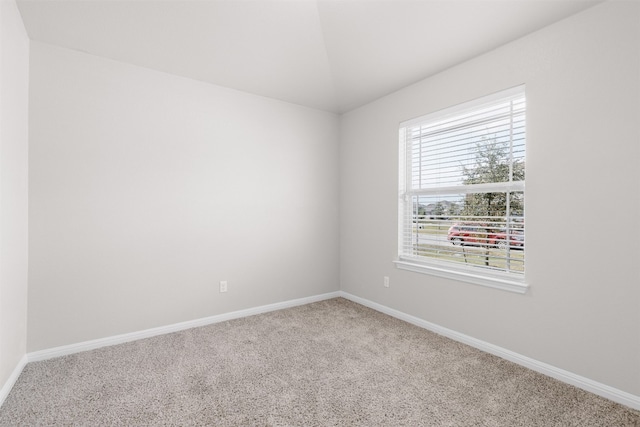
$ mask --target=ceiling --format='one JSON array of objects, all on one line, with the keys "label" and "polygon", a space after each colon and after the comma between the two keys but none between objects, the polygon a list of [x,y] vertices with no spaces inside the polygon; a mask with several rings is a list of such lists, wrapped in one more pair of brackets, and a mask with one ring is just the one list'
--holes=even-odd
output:
[{"label": "ceiling", "polygon": [[39,41],[293,103],[338,113],[345,112],[579,12],[600,2],[579,0],[180,0],[64,0],[17,0],[30,39]]}]

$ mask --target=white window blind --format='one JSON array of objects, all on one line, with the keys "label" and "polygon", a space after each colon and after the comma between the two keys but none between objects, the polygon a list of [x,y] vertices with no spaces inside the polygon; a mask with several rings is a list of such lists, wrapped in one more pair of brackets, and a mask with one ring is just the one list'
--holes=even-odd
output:
[{"label": "white window blind", "polygon": [[524,283],[525,261],[525,230],[524,211],[525,189],[525,119],[526,107],[524,87],[518,87],[400,124],[399,245],[399,261],[418,266],[433,266],[440,270],[449,268],[469,276]]}]

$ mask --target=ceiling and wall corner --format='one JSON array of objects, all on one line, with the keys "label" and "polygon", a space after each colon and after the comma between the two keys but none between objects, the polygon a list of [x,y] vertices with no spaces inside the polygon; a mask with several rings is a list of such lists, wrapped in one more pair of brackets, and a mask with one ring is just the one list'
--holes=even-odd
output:
[{"label": "ceiling and wall corner", "polygon": [[514,0],[345,1],[313,0],[291,1],[244,1],[226,0],[204,1],[119,1],[107,0],[73,1],[17,0],[30,39],[39,41],[297,104],[338,113],[345,112],[579,12],[600,2],[591,0],[563,1]]}]

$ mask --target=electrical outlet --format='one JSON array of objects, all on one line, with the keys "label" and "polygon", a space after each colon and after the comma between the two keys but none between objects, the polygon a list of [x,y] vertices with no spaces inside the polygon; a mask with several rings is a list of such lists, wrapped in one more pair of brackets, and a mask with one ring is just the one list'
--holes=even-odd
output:
[{"label": "electrical outlet", "polygon": [[222,293],[225,292],[227,292],[228,285],[227,281],[220,281],[219,291]]},{"label": "electrical outlet", "polygon": [[388,276],[384,276],[384,280],[383,283],[384,287],[389,288],[390,284],[390,281]]}]

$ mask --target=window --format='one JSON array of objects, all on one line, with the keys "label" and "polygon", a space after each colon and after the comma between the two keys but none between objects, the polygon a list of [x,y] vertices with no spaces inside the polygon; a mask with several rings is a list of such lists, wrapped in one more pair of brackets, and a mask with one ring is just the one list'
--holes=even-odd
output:
[{"label": "window", "polygon": [[525,189],[525,118],[526,107],[524,87],[521,86],[400,124],[399,241],[399,254],[396,265],[400,268],[452,278],[519,292],[525,292],[525,226],[524,211]]}]

